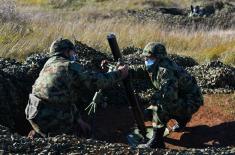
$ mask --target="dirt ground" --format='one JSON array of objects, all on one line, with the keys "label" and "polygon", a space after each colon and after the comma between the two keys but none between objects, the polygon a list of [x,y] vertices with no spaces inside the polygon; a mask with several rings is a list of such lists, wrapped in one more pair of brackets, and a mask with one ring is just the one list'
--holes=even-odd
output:
[{"label": "dirt ground", "polygon": [[[227,146],[235,146],[235,117],[234,110],[235,104],[234,95],[222,95],[218,96],[214,95],[205,95],[205,101],[204,106],[201,107],[198,112],[194,114],[192,119],[187,125],[184,131],[179,133],[173,132],[165,138],[167,148],[177,149],[192,148],[202,148],[210,146],[216,147]],[[94,136],[96,139],[103,140],[110,142],[127,143],[126,138],[127,135],[131,130],[134,124],[132,116],[131,111],[127,106],[118,106],[114,105],[104,109],[99,109],[96,118],[95,117],[96,123],[94,126],[95,131]],[[231,111],[226,110],[230,107]]]},{"label": "dirt ground", "polygon": [[[218,147],[231,146],[235,146],[235,94],[231,94],[229,95],[205,95],[204,98],[205,99],[204,106],[201,107],[197,113],[195,113],[183,132],[171,132],[165,139],[166,144],[167,148],[175,149],[196,148],[204,148],[209,146]],[[126,105],[110,105],[106,108],[98,108],[95,117],[91,121],[93,137],[95,139],[106,141],[112,143],[122,143],[127,144],[127,140],[126,136],[133,130],[134,123],[131,109]],[[28,134],[29,129],[27,129]]]}]

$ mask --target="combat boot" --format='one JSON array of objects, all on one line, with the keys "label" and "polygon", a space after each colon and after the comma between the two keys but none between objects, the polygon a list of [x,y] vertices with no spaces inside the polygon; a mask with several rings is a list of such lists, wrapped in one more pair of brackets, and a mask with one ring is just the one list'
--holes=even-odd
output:
[{"label": "combat boot", "polygon": [[153,131],[153,135],[151,139],[150,140],[149,139],[147,143],[138,145],[138,148],[165,148],[164,138],[163,137],[165,129],[165,127],[160,127],[162,128],[155,128]]},{"label": "combat boot", "polygon": [[36,138],[43,138],[41,135],[34,130],[31,130],[28,134],[27,138],[28,138],[32,140]]},{"label": "combat boot", "polygon": [[182,132],[185,128],[187,124],[191,119],[191,117],[187,117],[189,118],[185,118],[177,119],[177,121],[178,123],[173,126],[172,130],[175,132]]}]

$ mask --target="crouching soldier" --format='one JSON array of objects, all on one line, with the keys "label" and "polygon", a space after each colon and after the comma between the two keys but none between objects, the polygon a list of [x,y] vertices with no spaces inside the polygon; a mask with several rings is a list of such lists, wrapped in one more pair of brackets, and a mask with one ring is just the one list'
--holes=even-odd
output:
[{"label": "crouching soldier", "polygon": [[34,130],[30,131],[29,137],[33,139],[33,136],[38,135],[45,137],[49,135],[66,134],[74,134],[78,136],[87,135],[87,131],[89,131],[89,125],[83,121],[79,112],[80,111],[84,110],[79,107],[84,100],[83,95],[85,92],[94,91],[110,86],[123,79],[128,76],[128,67],[124,65],[119,66],[117,70],[109,73],[93,73],[84,70],[82,66],[76,62],[76,50],[74,44],[67,39],[58,39],[51,44],[50,51],[51,57],[46,63],[40,73],[32,88],[32,92],[29,96],[29,100],[25,111],[27,120],[29,121]]},{"label": "crouching soldier", "polygon": [[145,144],[140,144],[139,146],[140,148],[144,147],[157,148],[164,148],[165,146],[163,139],[164,132],[168,121],[171,119],[175,119],[179,123],[179,127],[181,128],[185,127],[190,120],[192,115],[196,112],[203,103],[203,97],[200,89],[194,77],[193,77],[182,68],[175,63],[167,57],[167,53],[164,45],[157,43],[150,43],[145,46],[142,56],[145,58],[145,65],[144,69],[141,68],[135,69],[130,72],[133,76],[133,78],[136,76],[143,76],[143,74],[148,75],[145,77],[150,80],[153,85],[155,92],[151,99],[151,104],[150,108],[153,113],[152,121],[153,129],[153,137]]}]

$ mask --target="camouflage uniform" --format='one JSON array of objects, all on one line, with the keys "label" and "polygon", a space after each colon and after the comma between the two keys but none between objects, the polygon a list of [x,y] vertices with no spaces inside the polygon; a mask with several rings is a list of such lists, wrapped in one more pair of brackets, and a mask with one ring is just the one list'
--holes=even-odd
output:
[{"label": "camouflage uniform", "polygon": [[[156,54],[159,59],[153,66],[151,73],[147,72],[145,68],[141,68],[135,69],[135,72],[133,74],[134,77],[139,76],[145,74],[146,78],[150,79],[153,85],[155,92],[151,99],[151,108],[153,111],[153,121],[157,126],[155,127],[160,127],[165,126],[168,121],[173,118],[180,122],[185,123],[184,126],[191,118],[192,114],[196,112],[203,103],[203,98],[199,87],[194,77],[193,77],[182,68],[172,61],[166,56],[166,52],[164,53],[160,53],[164,48],[160,46],[157,50]],[[154,49],[148,48],[154,45],[162,45],[158,44],[151,43],[145,47],[145,52],[149,53]]]},{"label": "camouflage uniform", "polygon": [[57,53],[50,58],[46,63],[41,71],[39,76],[33,86],[32,93],[30,96],[28,104],[26,108],[26,116],[29,121],[36,132],[43,136],[47,136],[48,134],[75,133],[76,127],[78,125],[78,121],[80,117],[80,111],[85,110],[80,108],[80,104],[83,104],[86,100],[83,94],[90,91],[93,91],[107,87],[112,85],[121,79],[121,75],[119,71],[115,71],[107,73],[92,73],[84,70],[81,65],[62,56]]}]

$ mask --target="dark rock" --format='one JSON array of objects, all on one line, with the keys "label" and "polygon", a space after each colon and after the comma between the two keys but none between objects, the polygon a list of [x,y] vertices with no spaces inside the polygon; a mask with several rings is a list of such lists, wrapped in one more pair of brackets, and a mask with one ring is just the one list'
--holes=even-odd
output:
[{"label": "dark rock", "polygon": [[219,3],[212,4],[214,5],[209,4],[203,7],[204,8],[205,16],[204,15],[200,16],[190,16],[190,8],[183,9],[177,8],[157,8],[157,7],[142,9],[144,10],[129,10],[127,14],[132,17],[133,17],[137,19],[137,21],[144,22],[149,21],[153,22],[162,23],[163,27],[170,28],[181,28],[200,29],[198,28],[208,29],[217,28],[226,29],[234,27],[234,23],[233,19],[235,11],[235,7],[231,4],[227,3],[223,3],[223,6]]},{"label": "dark rock", "polygon": [[185,67],[183,68],[188,67],[192,67],[198,65],[198,64],[193,58],[186,56],[181,56],[174,54],[169,54],[169,57],[176,63],[180,66]]},{"label": "dark rock", "polygon": [[33,141],[17,134],[12,134],[9,129],[5,127],[0,125],[0,152],[3,154],[16,154],[14,153],[21,154],[147,154],[189,154],[215,154],[219,155],[222,154],[235,154],[234,148],[230,147],[218,148],[210,147],[212,148],[198,149],[187,149],[179,151],[170,149],[134,149],[129,146],[124,144],[114,143],[108,143],[104,141],[100,141],[88,139],[84,139],[78,138],[74,136],[64,135],[59,135],[55,137],[43,138],[35,138]]},{"label": "dark rock", "polygon": [[211,62],[196,66],[187,68],[187,71],[197,78],[196,79],[200,87],[201,86],[205,91],[203,92],[213,92],[209,90],[215,89],[214,90],[214,93],[218,92],[225,93],[233,92],[235,89],[235,68],[230,66],[226,65],[219,61],[213,61]]}]

